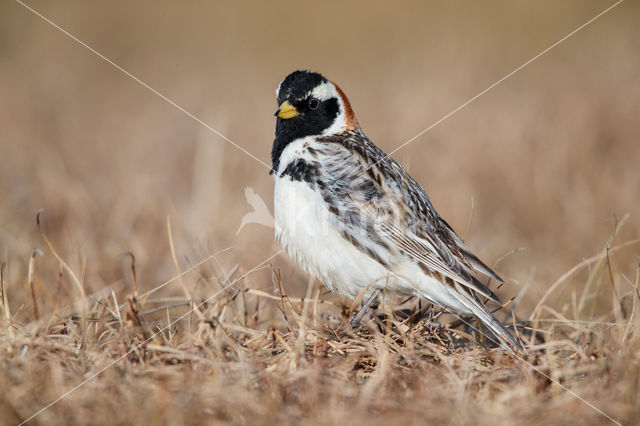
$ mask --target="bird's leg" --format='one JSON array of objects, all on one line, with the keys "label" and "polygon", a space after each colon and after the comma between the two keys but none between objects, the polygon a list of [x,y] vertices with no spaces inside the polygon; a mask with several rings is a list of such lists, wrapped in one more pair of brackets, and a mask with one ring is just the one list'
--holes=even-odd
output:
[{"label": "bird's leg", "polygon": [[371,296],[367,300],[359,311],[351,318],[350,323],[351,327],[354,328],[359,325],[360,321],[364,315],[377,298],[380,293],[380,289],[375,289]]}]

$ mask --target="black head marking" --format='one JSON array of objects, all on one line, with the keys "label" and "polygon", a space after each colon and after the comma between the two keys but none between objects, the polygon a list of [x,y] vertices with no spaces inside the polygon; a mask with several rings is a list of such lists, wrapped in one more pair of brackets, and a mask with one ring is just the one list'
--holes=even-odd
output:
[{"label": "black head marking", "polygon": [[287,76],[280,85],[277,101],[279,106],[281,104],[288,99],[291,103],[291,98],[301,98],[318,86],[323,83],[328,82],[328,80],[324,77],[321,74],[309,71],[295,71]]},{"label": "black head marking", "polygon": [[337,97],[326,99],[315,99],[310,94],[313,89],[322,84],[329,82],[326,78],[317,73],[309,71],[295,71],[286,77],[280,85],[277,98],[278,106],[287,101],[298,110],[298,115],[288,119],[277,118],[275,138],[272,150],[272,172],[278,169],[280,156],[288,144],[297,139],[308,136],[319,135],[333,124],[339,112],[339,102]]}]

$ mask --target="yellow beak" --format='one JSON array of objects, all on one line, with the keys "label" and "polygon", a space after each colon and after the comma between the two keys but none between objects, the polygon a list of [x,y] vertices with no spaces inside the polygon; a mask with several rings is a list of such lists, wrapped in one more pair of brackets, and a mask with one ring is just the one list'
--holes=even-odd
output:
[{"label": "yellow beak", "polygon": [[287,100],[280,105],[278,110],[277,110],[275,115],[280,118],[285,119],[289,119],[294,117],[299,114],[298,110],[292,105],[291,105]]}]

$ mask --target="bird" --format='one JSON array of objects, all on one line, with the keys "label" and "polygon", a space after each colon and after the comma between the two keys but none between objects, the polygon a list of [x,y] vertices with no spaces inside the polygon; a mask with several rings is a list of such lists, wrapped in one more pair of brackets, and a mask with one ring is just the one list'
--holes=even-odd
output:
[{"label": "bird", "polygon": [[384,289],[403,295],[416,296],[460,314],[476,316],[508,351],[514,354],[522,348],[521,344],[493,315],[480,298],[500,302],[498,296],[478,278],[483,276],[502,282],[501,278],[475,255],[449,224],[437,213],[424,189],[396,160],[386,154],[365,135],[345,94],[340,87],[317,72],[301,70],[290,73],[279,85],[276,91],[277,104],[275,136],[271,152],[272,166],[270,173],[274,179],[274,203],[275,237],[289,257],[307,273],[334,292],[353,298],[363,292],[370,301]]}]

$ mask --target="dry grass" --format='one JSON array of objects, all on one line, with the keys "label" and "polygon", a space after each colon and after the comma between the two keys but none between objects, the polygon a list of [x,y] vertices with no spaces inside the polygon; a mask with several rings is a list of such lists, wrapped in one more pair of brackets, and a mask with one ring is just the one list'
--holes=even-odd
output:
[{"label": "dry grass", "polygon": [[[79,384],[87,382],[33,419],[32,423],[246,423],[313,423],[598,424],[610,421],[570,392],[577,394],[623,424],[640,423],[640,387],[638,279],[640,216],[638,43],[640,6],[627,0],[618,7],[394,155],[428,191],[439,211],[507,282],[497,293],[510,304],[497,315],[520,321],[519,332],[532,344],[521,360],[493,348],[465,324],[443,314],[417,319],[383,305],[361,330],[351,330],[346,319],[353,304],[314,285],[279,252],[270,229],[251,224],[235,235],[243,215],[249,211],[243,188],[251,186],[269,205],[273,183],[259,164],[11,1],[0,4],[0,262],[3,266],[0,332],[0,424],[13,424],[26,419]],[[273,134],[274,89],[279,79],[295,68],[312,68],[335,80],[347,92],[367,135],[388,152],[611,4],[600,0],[556,2],[408,2],[402,7],[385,2],[311,9],[291,2],[253,4],[200,2],[189,7],[169,2],[33,2],[28,3],[267,163]],[[544,340],[531,341],[534,329]]]},{"label": "dry grass", "polygon": [[[608,420],[595,407],[623,424],[636,424],[640,418],[639,389],[640,360],[637,350],[640,340],[638,274],[633,282],[611,280],[610,265],[618,250],[629,250],[633,242],[611,247],[611,241],[602,253],[579,264],[558,282],[568,286],[579,269],[589,269],[583,291],[573,293],[568,317],[543,304],[530,321],[521,322],[517,331],[530,345],[522,357],[514,358],[497,349],[475,344],[473,330],[436,317],[408,317],[384,305],[356,331],[348,325],[352,305],[323,296],[319,287],[310,282],[306,298],[287,297],[278,269],[272,270],[278,296],[247,286],[246,278],[253,272],[238,267],[227,273],[215,266],[214,256],[206,263],[173,277],[171,282],[182,280],[186,288],[207,287],[208,298],[160,297],[157,291],[170,282],[138,294],[134,262],[121,298],[109,290],[75,300],[75,305],[62,307],[25,323],[24,318],[39,316],[34,300],[12,315],[7,305],[8,291],[3,291],[2,367],[0,407],[4,424],[20,423],[55,401],[32,421],[36,423],[125,424],[134,423],[187,424],[202,423],[271,424],[275,423],[370,424],[441,422],[468,423],[601,424]],[[63,263],[58,285],[72,287],[73,274]]]}]

